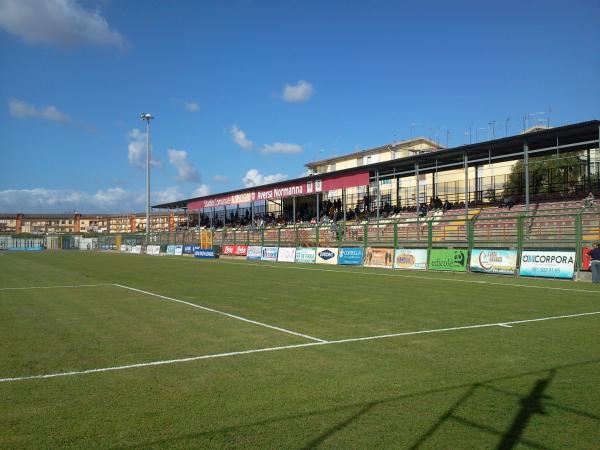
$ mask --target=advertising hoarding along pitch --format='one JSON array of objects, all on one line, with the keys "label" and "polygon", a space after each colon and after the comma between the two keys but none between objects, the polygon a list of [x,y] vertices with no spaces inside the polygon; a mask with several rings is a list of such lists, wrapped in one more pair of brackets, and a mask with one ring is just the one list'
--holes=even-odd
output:
[{"label": "advertising hoarding along pitch", "polygon": [[280,247],[278,253],[277,261],[281,262],[295,262],[296,251],[296,247]]},{"label": "advertising hoarding along pitch", "polygon": [[339,249],[338,258],[338,264],[343,265],[362,265],[363,263],[364,252],[362,247],[343,247]]},{"label": "advertising hoarding along pitch", "polygon": [[330,248],[318,247],[316,251],[316,264],[331,264],[335,265],[338,261],[338,248]]},{"label": "advertising hoarding along pitch", "polygon": [[473,249],[471,253],[470,264],[471,271],[478,272],[502,274],[514,274],[517,266],[517,250],[481,249]]},{"label": "advertising hoarding along pitch", "polygon": [[183,249],[182,253],[185,254],[193,254],[194,250],[194,246],[190,244],[185,244],[187,245],[183,245]]},{"label": "advertising hoarding along pitch", "polygon": [[296,256],[296,263],[316,263],[316,248],[297,248],[295,258]]},{"label": "advertising hoarding along pitch", "polygon": [[520,268],[520,275],[525,276],[532,276],[554,278],[561,278],[572,279],[574,274],[575,258],[575,252],[553,251],[534,251],[524,250],[521,255]]},{"label": "advertising hoarding along pitch", "polygon": [[148,245],[146,248],[146,254],[151,255],[155,255],[153,256],[159,255],[160,251],[160,245]]},{"label": "advertising hoarding along pitch", "polygon": [[248,246],[247,251],[246,259],[249,260],[261,260],[262,258],[262,247],[260,246]]},{"label": "advertising hoarding along pitch", "polygon": [[175,245],[168,245],[166,249],[166,254],[169,255],[175,255]]},{"label": "advertising hoarding along pitch", "polygon": [[194,256],[195,258],[208,259],[213,259],[215,258],[215,254],[213,249],[204,249],[198,248],[194,250]]},{"label": "advertising hoarding along pitch", "polygon": [[243,257],[247,256],[248,246],[246,245],[225,245],[222,249],[222,255],[227,256],[243,256]]},{"label": "advertising hoarding along pitch", "polygon": [[394,269],[403,269],[426,270],[427,266],[427,249],[396,249],[394,255]]},{"label": "advertising hoarding along pitch", "polygon": [[429,269],[433,270],[448,271],[466,271],[468,256],[468,249],[432,249],[431,252],[429,262]]},{"label": "advertising hoarding along pitch", "polygon": [[278,251],[278,247],[262,247],[262,255],[261,260],[266,261],[277,261]]},{"label": "advertising hoarding along pitch", "polygon": [[175,255],[178,256],[182,255],[183,251],[183,246],[181,245],[176,245],[175,248]]},{"label": "advertising hoarding along pitch", "polygon": [[364,259],[364,266],[366,267],[393,268],[394,253],[393,249],[381,248],[376,248],[368,247],[366,251]]}]

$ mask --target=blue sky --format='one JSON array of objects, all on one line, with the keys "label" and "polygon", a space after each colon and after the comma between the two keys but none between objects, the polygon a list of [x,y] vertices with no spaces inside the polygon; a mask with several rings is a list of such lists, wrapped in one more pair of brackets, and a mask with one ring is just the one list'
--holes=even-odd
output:
[{"label": "blue sky", "polygon": [[495,120],[496,137],[504,136],[507,117],[510,135],[521,131],[525,113],[546,112],[530,118],[530,125],[549,116],[551,126],[600,118],[600,1],[461,2],[225,1],[0,0],[0,152],[3,169],[0,179],[0,212],[69,212],[140,211],[144,209],[145,174],[145,128],[138,115],[142,112],[153,113],[153,202],[161,202],[300,176],[310,161],[408,138],[411,133],[445,141],[448,129],[450,146],[463,145],[470,121],[482,140],[488,137],[489,122]]}]

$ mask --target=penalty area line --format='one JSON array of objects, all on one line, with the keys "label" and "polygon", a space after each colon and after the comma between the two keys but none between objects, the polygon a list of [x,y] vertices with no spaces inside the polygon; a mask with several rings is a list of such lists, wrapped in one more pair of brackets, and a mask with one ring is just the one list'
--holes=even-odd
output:
[{"label": "penalty area line", "polygon": [[316,342],[323,343],[328,341],[319,338],[293,331],[283,328],[250,319],[204,306],[166,296],[119,284],[114,284],[114,286],[163,299],[183,304],[224,316],[245,322],[264,327],[276,330],[281,332],[311,340]]},{"label": "penalty area line", "polygon": [[202,360],[213,359],[258,353],[264,353],[299,348],[349,343],[424,334],[430,334],[464,330],[498,327],[512,327],[512,325],[536,322],[571,318],[598,315],[600,311],[589,312],[573,314],[521,320],[472,325],[436,329],[415,331],[382,335],[352,338],[328,341],[313,342],[255,349],[240,351],[196,356],[174,359],[162,360],[109,367],[47,374],[5,378],[0,378],[0,383],[53,378],[115,371],[154,366],[168,365]]}]

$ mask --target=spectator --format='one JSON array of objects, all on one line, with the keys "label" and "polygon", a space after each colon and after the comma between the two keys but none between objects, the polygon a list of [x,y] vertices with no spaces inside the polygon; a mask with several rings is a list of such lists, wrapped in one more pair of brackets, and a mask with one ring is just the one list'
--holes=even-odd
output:
[{"label": "spectator", "polygon": [[584,207],[589,208],[591,208],[595,203],[595,198],[592,192],[589,192],[588,196],[584,199]]},{"label": "spectator", "polygon": [[588,251],[588,255],[590,256],[591,260],[590,267],[592,274],[592,283],[600,283],[600,248],[597,243],[594,243],[592,249]]}]

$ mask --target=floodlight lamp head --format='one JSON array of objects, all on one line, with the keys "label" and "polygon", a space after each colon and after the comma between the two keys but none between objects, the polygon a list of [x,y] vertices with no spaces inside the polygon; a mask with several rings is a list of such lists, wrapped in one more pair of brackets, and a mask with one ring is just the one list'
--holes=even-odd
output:
[{"label": "floodlight lamp head", "polygon": [[155,118],[150,114],[148,113],[142,113],[140,117],[143,120],[148,121]]}]

